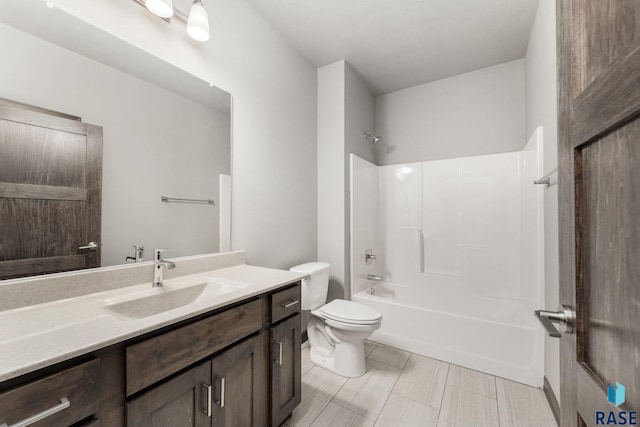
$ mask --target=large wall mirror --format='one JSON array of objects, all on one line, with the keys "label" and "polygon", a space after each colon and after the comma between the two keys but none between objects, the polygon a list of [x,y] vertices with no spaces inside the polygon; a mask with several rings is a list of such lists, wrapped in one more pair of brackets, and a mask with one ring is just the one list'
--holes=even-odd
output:
[{"label": "large wall mirror", "polygon": [[[99,240],[99,266],[111,266],[135,261],[125,259],[135,256],[133,245],[145,246],[144,261],[151,261],[153,248],[169,248],[166,258],[229,250],[230,246],[231,96],[226,92],[57,9],[47,9],[42,1],[9,0],[0,5],[0,47],[3,57],[0,73],[0,98],[60,113],[67,119],[98,126],[102,133],[101,227],[99,236],[86,235],[87,242],[47,242],[54,230],[44,228],[38,219],[31,220],[32,229],[24,233],[25,221],[20,224],[18,202],[0,191],[0,269],[21,254],[17,241],[27,245],[82,246],[93,240]],[[52,158],[63,155],[35,147],[32,155],[24,156],[25,164],[14,168],[13,175],[0,172],[0,189],[15,191],[16,174],[28,180],[30,175],[48,175],[42,168],[51,166]],[[22,132],[16,124],[0,117],[0,157],[8,158],[13,134]],[[161,196],[178,199],[212,200],[214,204],[198,203],[163,202]],[[51,183],[25,181],[34,188],[49,188]],[[18,232],[23,233],[17,237],[8,237]],[[72,234],[63,240],[75,239]]]}]

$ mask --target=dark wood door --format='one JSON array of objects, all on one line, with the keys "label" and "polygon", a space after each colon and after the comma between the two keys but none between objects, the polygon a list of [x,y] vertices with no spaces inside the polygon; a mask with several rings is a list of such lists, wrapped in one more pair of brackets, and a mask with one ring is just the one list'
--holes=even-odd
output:
[{"label": "dark wood door", "polygon": [[293,410],[301,401],[301,314],[292,317],[271,328],[272,370],[271,394],[272,404],[272,426],[279,426],[290,415]]},{"label": "dark wood door", "polygon": [[[102,164],[102,128],[84,123],[56,114],[0,99],[0,279],[94,267],[100,266],[101,188]],[[91,242],[98,244],[95,249],[78,249]]]},{"label": "dark wood door", "polygon": [[[640,410],[640,11],[640,3],[636,0],[558,0],[559,175],[561,303],[575,307],[577,315],[575,334],[563,334],[561,341],[561,425],[573,427],[577,425],[605,425],[612,413],[621,424],[621,411]],[[609,390],[621,400],[622,390],[616,383],[625,386],[626,402],[618,405],[609,402]]]},{"label": "dark wood door", "polygon": [[212,364],[213,382],[213,427],[233,427],[238,426],[249,427],[268,426],[268,416],[266,412],[267,390],[267,376],[264,360],[264,333],[236,345],[213,359]]},{"label": "dark wood door", "polygon": [[211,418],[209,414],[211,409],[211,403],[208,399],[207,388],[211,386],[211,362],[207,361],[169,381],[157,387],[137,398],[127,403],[127,427],[211,427]]}]

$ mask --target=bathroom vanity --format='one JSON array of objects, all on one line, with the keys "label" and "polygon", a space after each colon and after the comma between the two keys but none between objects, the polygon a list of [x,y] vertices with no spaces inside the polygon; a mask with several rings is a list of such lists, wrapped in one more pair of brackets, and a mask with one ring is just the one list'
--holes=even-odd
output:
[{"label": "bathroom vanity", "polygon": [[[0,427],[11,426],[32,417],[34,426],[270,426],[279,426],[301,400],[300,274],[244,265],[244,253],[232,253],[177,259],[175,272],[162,289],[152,289],[150,282],[80,295],[0,311],[0,322],[4,331],[0,337]],[[65,275],[56,275],[57,279],[38,278],[22,283],[35,290],[49,280],[52,289],[73,294],[75,285],[89,278],[98,282],[121,275],[131,282],[148,272],[151,278],[151,264],[72,273],[64,291]],[[0,285],[0,294],[14,299],[19,291],[11,283]],[[230,256],[234,265],[223,268],[210,268],[229,263]],[[194,274],[178,275],[181,268]]]}]

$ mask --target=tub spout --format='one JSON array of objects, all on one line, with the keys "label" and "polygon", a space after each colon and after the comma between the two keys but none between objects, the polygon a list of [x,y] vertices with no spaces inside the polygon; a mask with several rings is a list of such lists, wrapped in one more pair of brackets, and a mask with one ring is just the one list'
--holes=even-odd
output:
[{"label": "tub spout", "polygon": [[367,279],[373,281],[381,282],[383,281],[383,277],[381,276],[369,274],[367,275]]}]

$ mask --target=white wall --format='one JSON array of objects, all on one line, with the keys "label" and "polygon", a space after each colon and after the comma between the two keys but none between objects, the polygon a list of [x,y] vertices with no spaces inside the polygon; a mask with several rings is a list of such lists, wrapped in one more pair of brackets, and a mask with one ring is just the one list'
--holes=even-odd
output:
[{"label": "white wall", "polygon": [[345,136],[347,156],[344,157],[348,160],[348,154],[352,153],[372,163],[376,163],[376,151],[374,145],[366,141],[363,136],[365,132],[370,134],[375,132],[375,99],[372,92],[352,66],[345,62]]},{"label": "white wall", "polygon": [[[350,177],[349,171],[351,166],[350,154],[355,154],[370,162],[375,163],[376,154],[374,145],[366,141],[363,136],[364,132],[372,134],[375,130],[375,99],[372,92],[352,66],[345,62],[345,146],[344,160],[345,164],[345,178],[344,182],[345,196],[345,222],[346,226],[345,239],[345,281],[344,297],[349,299],[352,290],[351,281],[352,276],[351,271],[351,238],[352,234],[351,227],[351,210],[350,195],[351,187],[349,183]],[[364,251],[359,251],[359,256],[364,257]]]},{"label": "white wall", "polygon": [[524,59],[506,63],[394,92],[376,97],[376,131],[383,139],[384,144],[378,146],[378,164],[383,165],[429,160],[433,160],[520,150],[526,142],[525,127],[525,86]]},{"label": "white wall", "polygon": [[[70,0],[56,0],[58,7],[231,93],[233,97],[232,152],[232,249],[246,249],[248,263],[284,269],[317,257],[317,203],[316,190],[317,178],[316,145],[316,69],[286,43],[278,32],[243,0],[219,0],[207,3],[211,27],[211,40],[204,44],[194,42],[185,35],[184,23],[174,19],[170,25],[152,16],[144,9],[130,0],[97,0],[89,2]],[[25,0],[44,6],[40,0]]]},{"label": "white wall", "polygon": [[339,61],[318,69],[317,157],[318,161],[318,226],[317,230],[318,260],[330,263],[330,278],[328,300],[344,298],[347,280],[346,269],[345,235],[347,231],[345,217],[346,208],[345,199],[345,94],[345,61]]},{"label": "white wall", "polygon": [[331,264],[328,300],[339,298],[350,298],[350,264],[350,222],[349,153],[356,153],[360,156],[373,162],[375,158],[374,146],[365,141],[363,137],[364,132],[373,133],[375,116],[374,111],[375,106],[373,94],[354,69],[346,61],[342,60],[318,69],[318,259]]},{"label": "white wall", "polygon": [[[556,82],[556,39],[555,0],[540,1],[532,29],[525,59],[526,69],[526,123],[527,135],[531,135],[537,126],[544,126],[544,173],[548,173],[557,168],[557,105]],[[559,260],[558,237],[558,207],[557,174],[551,176],[551,186],[546,189],[544,199],[545,210],[544,215],[545,230],[544,234],[545,246],[545,309],[556,310],[559,302]],[[559,346],[559,339],[547,337],[545,341],[545,374],[555,394],[556,398],[560,399]]]},{"label": "white wall", "polygon": [[[218,174],[230,172],[230,116],[226,113],[216,111],[82,56],[0,23],[0,44],[5,60],[0,70],[0,97],[78,116],[85,122],[103,127],[102,266],[124,264],[126,256],[133,255],[132,245],[144,245],[147,250],[145,258],[150,261],[152,247],[164,247],[173,249],[171,257],[219,251],[219,205]],[[214,199],[217,206],[167,204],[160,201],[161,194],[173,197]]]}]

